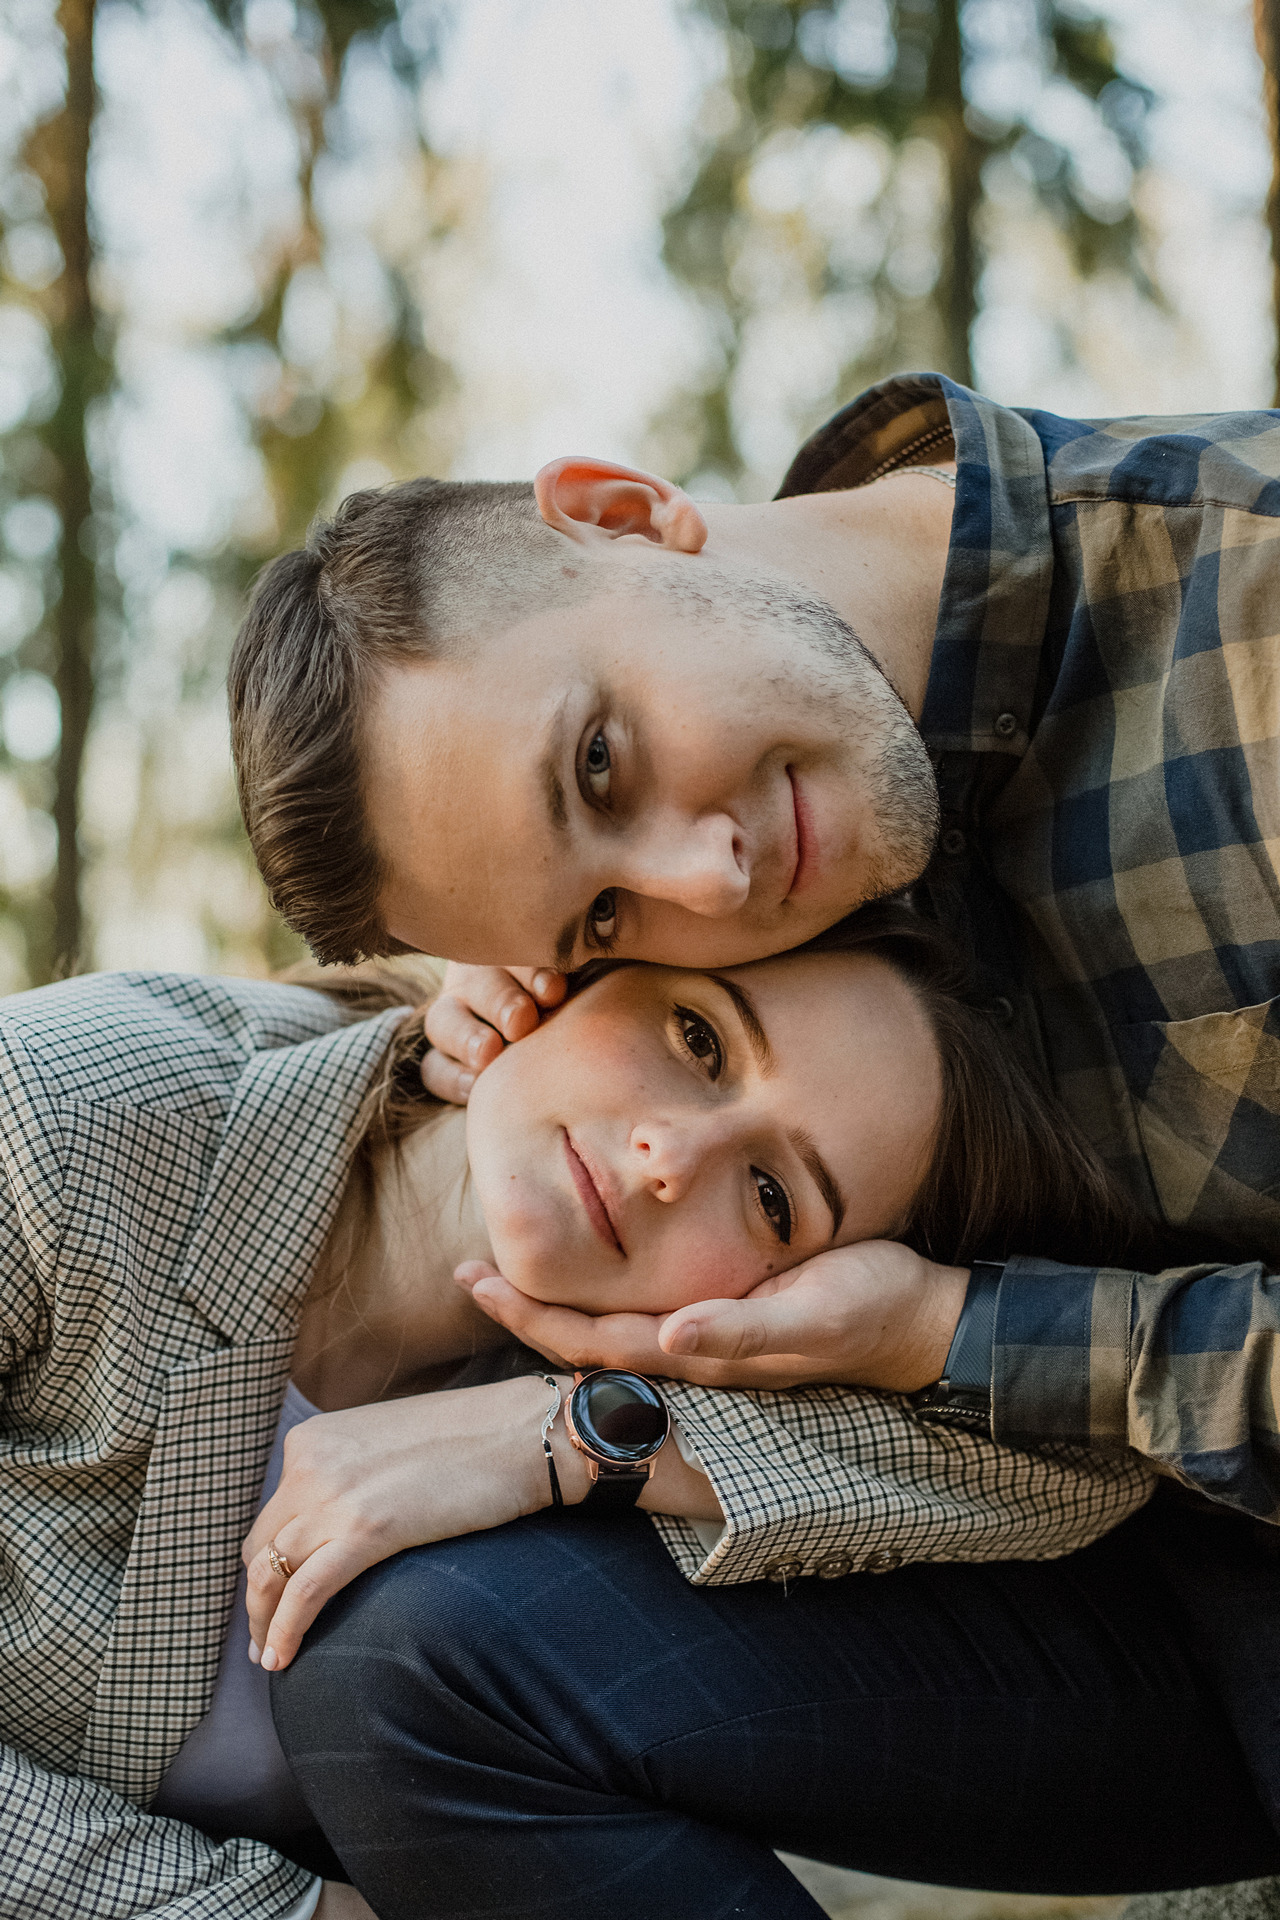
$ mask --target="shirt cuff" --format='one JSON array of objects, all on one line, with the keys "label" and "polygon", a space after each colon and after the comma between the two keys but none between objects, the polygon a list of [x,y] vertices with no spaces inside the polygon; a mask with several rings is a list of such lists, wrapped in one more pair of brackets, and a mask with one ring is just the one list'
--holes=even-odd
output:
[{"label": "shirt cuff", "polygon": [[1050,1442],[1068,1442],[1110,1452],[1128,1448],[1128,1393],[1130,1377],[1130,1334],[1134,1277],[1130,1271],[1069,1266],[1045,1260],[1015,1257],[1007,1262],[997,1301],[992,1361],[992,1437],[1011,1447],[1038,1447]]},{"label": "shirt cuff", "polygon": [[[723,1518],[719,1520],[686,1519],[679,1524],[689,1531],[697,1545],[699,1561],[706,1561],[714,1552],[726,1533],[726,1523]],[[696,1444],[680,1421],[672,1415],[672,1436],[685,1463],[708,1479],[711,1478],[704,1459]],[[689,1553],[693,1551],[685,1534],[681,1538]]]},{"label": "shirt cuff", "polygon": [[323,1880],[317,1876],[309,1890],[302,1897],[285,1915],[281,1916],[281,1920],[311,1920],[319,1903],[324,1884]]}]

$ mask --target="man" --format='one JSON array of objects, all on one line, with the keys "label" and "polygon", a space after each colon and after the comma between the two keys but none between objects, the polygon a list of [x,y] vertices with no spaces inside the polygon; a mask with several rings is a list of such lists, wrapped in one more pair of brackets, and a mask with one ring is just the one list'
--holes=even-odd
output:
[{"label": "man", "polygon": [[[538,475],[536,519],[523,489],[412,488],[358,500],[304,553],[275,564],[259,592],[232,665],[233,724],[246,823],[275,900],[325,958],[420,948],[472,963],[432,1012],[430,1084],[450,1098],[535,1012],[497,962],[553,973],[603,951],[686,964],[730,964],[799,942],[863,900],[918,880],[942,824],[920,902],[970,936],[990,976],[992,1001],[1037,1049],[1080,1122],[1151,1213],[1195,1237],[1210,1258],[1157,1276],[1071,1270],[1019,1259],[969,1285],[887,1247],[823,1256],[764,1299],[687,1310],[660,1328],[537,1310],[491,1274],[476,1296],[522,1337],[576,1363],[618,1364],[730,1386],[828,1379],[910,1391],[965,1374],[998,1442],[1132,1448],[1218,1505],[1270,1523],[1280,1515],[1276,1408],[1280,1159],[1279,685],[1273,613],[1280,573],[1280,442],[1275,415],[1090,425],[1002,409],[935,376],[904,376],[866,394],[806,444],[774,503],[701,511],[667,483],[598,461],[560,460]],[[1241,1528],[1221,1522],[1206,1553],[1177,1522],[1107,1575],[1107,1634],[1145,1614],[1145,1645],[1208,1664],[1274,1819],[1280,1807],[1274,1631],[1257,1637],[1275,1585]],[[964,1851],[957,1812],[937,1845],[877,1856],[899,1873],[1030,1885],[1012,1850]],[[1067,1602],[1076,1574],[1044,1568],[1033,1607],[1079,1651],[1102,1603]],[[937,1567],[913,1645],[977,1603]],[[1137,1776],[1170,1751],[1132,1702],[1116,1716]],[[1151,1869],[1076,1821],[1076,1839],[1118,1886]],[[583,1790],[622,1794],[613,1749]],[[1069,1774],[1060,1697],[1048,1745]],[[929,1697],[957,1707],[955,1663]],[[899,1676],[890,1690],[908,1719],[920,1702]],[[1114,1818],[1152,1826],[1131,1793]],[[1178,1819],[1203,1822],[1203,1784]],[[530,978],[544,1005],[559,989]]]}]

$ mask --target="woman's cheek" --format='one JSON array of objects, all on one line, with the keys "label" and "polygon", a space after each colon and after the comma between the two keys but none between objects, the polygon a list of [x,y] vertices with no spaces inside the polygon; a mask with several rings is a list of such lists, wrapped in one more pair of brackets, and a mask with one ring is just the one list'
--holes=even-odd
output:
[{"label": "woman's cheek", "polygon": [[771,1270],[754,1249],[727,1250],[722,1243],[697,1242],[664,1246],[650,1273],[629,1281],[627,1291],[635,1296],[627,1302],[629,1310],[668,1313],[699,1301],[741,1297],[766,1278]]}]

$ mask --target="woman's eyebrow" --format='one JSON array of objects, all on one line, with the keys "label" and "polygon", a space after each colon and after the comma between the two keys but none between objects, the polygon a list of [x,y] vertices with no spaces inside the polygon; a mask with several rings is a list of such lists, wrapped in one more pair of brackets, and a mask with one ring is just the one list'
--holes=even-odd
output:
[{"label": "woman's eyebrow", "polygon": [[[839,1233],[847,1210],[847,1202],[839,1185],[820,1153],[813,1139],[802,1128],[789,1131],[788,1138],[815,1184],[832,1217],[833,1236]],[[776,1068],[776,1061],[763,1023],[753,1000],[747,991],[737,983],[712,972],[708,977],[721,987],[734,1006],[762,1075],[770,1075]]]},{"label": "woman's eyebrow", "polygon": [[789,1130],[788,1138],[817,1186],[821,1195],[831,1214],[833,1223],[833,1237],[839,1233],[847,1208],[847,1203],[840,1187],[810,1136],[802,1129]]},{"label": "woman's eyebrow", "polygon": [[761,1074],[767,1076],[776,1071],[776,1062],[767,1033],[754,1002],[748,992],[738,984],[716,973],[709,973],[707,977],[715,982],[726,994],[734,1006]]}]

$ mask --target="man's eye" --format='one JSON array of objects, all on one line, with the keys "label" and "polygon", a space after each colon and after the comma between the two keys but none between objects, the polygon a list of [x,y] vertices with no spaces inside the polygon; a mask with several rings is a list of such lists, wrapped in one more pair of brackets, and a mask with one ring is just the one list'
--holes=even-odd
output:
[{"label": "man's eye", "polygon": [[617,921],[616,895],[613,889],[607,889],[598,894],[587,913],[587,924],[590,935],[594,942],[602,944],[612,939],[616,933]]},{"label": "man's eye", "polygon": [[591,740],[585,756],[584,767],[586,785],[593,798],[604,800],[609,798],[611,783],[611,756],[603,731],[598,731]]},{"label": "man's eye", "polygon": [[756,1184],[758,1200],[766,1219],[782,1244],[789,1245],[792,1233],[792,1217],[790,1203],[784,1190],[777,1180],[754,1166],[751,1171]]},{"label": "man's eye", "polygon": [[718,1078],[723,1066],[723,1052],[718,1035],[707,1021],[687,1008],[677,1007],[675,1012],[682,1040],[688,1052],[699,1062],[707,1066],[710,1079]]}]

